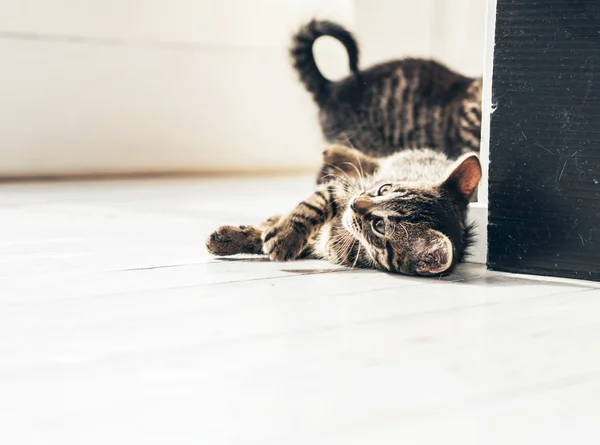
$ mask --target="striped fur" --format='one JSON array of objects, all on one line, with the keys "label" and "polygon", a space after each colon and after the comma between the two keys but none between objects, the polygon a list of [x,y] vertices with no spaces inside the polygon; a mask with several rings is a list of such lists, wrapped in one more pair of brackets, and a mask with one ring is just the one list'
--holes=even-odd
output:
[{"label": "striped fur", "polygon": [[[467,152],[479,152],[481,117],[481,78],[470,78],[457,73],[434,61],[415,59],[396,60],[380,64],[362,71],[358,69],[358,46],[352,34],[336,23],[312,20],[301,28],[294,37],[290,52],[293,65],[306,89],[310,92],[319,108],[320,122],[325,139],[331,143],[349,144],[367,154],[374,156],[387,156],[403,149],[415,149],[426,147],[442,152],[448,157],[454,159]],[[324,77],[317,67],[312,50],[314,42],[321,36],[329,36],[339,40],[345,47],[349,55],[350,75],[339,81],[333,82]]]},{"label": "striped fur", "polygon": [[409,150],[383,158],[372,158],[354,149],[341,146],[333,146],[324,152],[324,161],[336,161],[339,174],[330,176],[328,182],[318,185],[314,193],[295,207],[288,215],[271,218],[260,227],[244,226],[222,226],[207,239],[207,249],[215,255],[230,255],[240,253],[266,253],[272,261],[288,261],[300,258],[324,258],[334,263],[352,267],[375,268],[394,273],[429,276],[447,272],[462,259],[469,244],[471,228],[466,221],[467,206],[481,176],[481,168],[476,155],[466,155],[453,163],[443,154],[430,150]]}]

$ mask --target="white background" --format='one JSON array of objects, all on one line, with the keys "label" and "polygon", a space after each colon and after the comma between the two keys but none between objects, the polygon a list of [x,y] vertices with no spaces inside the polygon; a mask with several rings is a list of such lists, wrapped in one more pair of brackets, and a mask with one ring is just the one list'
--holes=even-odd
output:
[{"label": "white background", "polygon": [[[0,98],[0,176],[168,171],[193,171],[288,170],[312,168],[317,164],[323,144],[315,117],[316,109],[289,66],[287,50],[292,32],[303,22],[314,16],[339,21],[356,32],[362,49],[361,67],[390,58],[407,56],[434,57],[467,74],[478,75],[482,73],[485,1],[479,0],[45,0],[0,1]],[[346,73],[346,57],[340,45],[325,40],[317,46],[317,56],[324,72],[335,78]]]}]

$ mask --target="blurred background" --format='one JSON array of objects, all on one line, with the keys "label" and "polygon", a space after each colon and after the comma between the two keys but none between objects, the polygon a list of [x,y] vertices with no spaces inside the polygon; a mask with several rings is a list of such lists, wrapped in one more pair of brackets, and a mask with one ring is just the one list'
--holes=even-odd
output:
[{"label": "blurred background", "polygon": [[[287,51],[293,32],[312,17],[336,20],[355,32],[361,48],[360,65],[364,67],[389,59],[408,56],[434,58],[467,75],[481,75],[484,60],[485,0],[21,0],[0,2],[0,93],[3,103],[0,113],[0,177],[18,177],[167,172],[221,173],[308,170],[316,168],[323,144],[316,118],[316,109],[290,66]],[[316,45],[316,58],[322,70],[330,79],[347,75],[347,58],[342,46],[324,37]]]}]

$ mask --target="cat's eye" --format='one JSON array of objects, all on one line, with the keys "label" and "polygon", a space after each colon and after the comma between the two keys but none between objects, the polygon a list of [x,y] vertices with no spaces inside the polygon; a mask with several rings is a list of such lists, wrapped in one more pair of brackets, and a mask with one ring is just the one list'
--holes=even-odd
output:
[{"label": "cat's eye", "polygon": [[381,186],[378,191],[378,195],[380,196],[390,192],[392,188],[392,185],[390,184],[385,184]]},{"label": "cat's eye", "polygon": [[386,226],[384,220],[380,218],[377,218],[372,221],[372,227],[375,232],[381,235],[385,235],[385,230]]}]

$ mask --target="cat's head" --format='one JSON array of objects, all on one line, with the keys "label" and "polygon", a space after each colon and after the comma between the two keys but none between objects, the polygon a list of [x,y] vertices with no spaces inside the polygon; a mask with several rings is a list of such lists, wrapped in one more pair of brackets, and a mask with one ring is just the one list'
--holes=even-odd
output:
[{"label": "cat's head", "polygon": [[466,225],[466,212],[469,200],[475,191],[483,173],[477,155],[469,154],[460,158],[449,171],[444,181],[429,186],[415,185],[408,183],[380,183],[353,196],[343,216],[344,227],[356,238],[367,251],[376,267],[387,271],[404,274],[429,276],[441,274],[450,270],[462,258],[466,245],[466,232],[470,229]]}]

